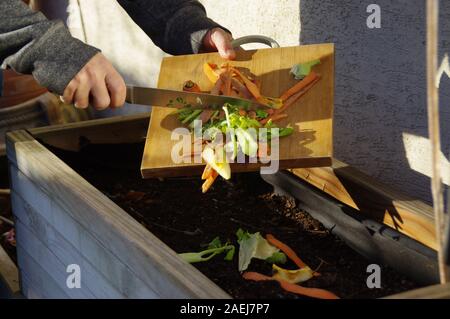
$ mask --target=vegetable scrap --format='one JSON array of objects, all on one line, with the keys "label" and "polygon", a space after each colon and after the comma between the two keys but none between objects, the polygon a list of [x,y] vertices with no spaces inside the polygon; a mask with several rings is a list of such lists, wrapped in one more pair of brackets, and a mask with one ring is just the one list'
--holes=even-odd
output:
[{"label": "vegetable scrap", "polygon": [[239,229],[236,234],[238,238],[239,248],[239,255],[238,270],[242,272],[247,269],[250,264],[252,258],[256,258],[258,259],[265,260],[272,263],[286,263],[286,255],[280,252],[280,250],[267,242],[267,240],[263,238],[259,232],[252,234]]},{"label": "vegetable scrap", "polygon": [[289,292],[313,298],[324,299],[340,299],[335,294],[329,291],[323,289],[315,288],[304,287],[297,284],[294,284],[279,278],[272,277],[256,272],[245,272],[242,277],[247,280],[258,281],[267,281],[274,280],[278,282],[283,289]]},{"label": "vegetable scrap", "polygon": [[282,251],[300,268],[306,267],[307,266],[298,256],[291,248],[277,239],[272,235],[268,234],[266,238],[268,242]]},{"label": "vegetable scrap", "polygon": [[297,80],[301,80],[311,72],[311,68],[316,65],[320,64],[320,60],[316,59],[305,63],[300,63],[295,65],[291,68],[290,73],[293,74],[295,79]]},{"label": "vegetable scrap", "polygon": [[235,251],[235,246],[227,242],[223,244],[218,236],[209,243],[207,249],[199,252],[193,252],[181,253],[177,255],[182,258],[182,259],[189,263],[193,263],[209,261],[211,259],[215,256],[222,253],[226,252],[224,260],[230,261],[233,259]]},{"label": "vegetable scrap", "polygon": [[304,267],[299,269],[293,270],[288,270],[280,267],[275,264],[274,263],[272,267],[275,273],[273,276],[275,279],[279,279],[287,281],[291,283],[298,283],[306,281],[312,278],[314,275],[313,271],[307,266]]},{"label": "vegetable scrap", "polygon": [[290,270],[284,269],[274,264],[272,266],[275,274],[270,277],[260,273],[254,272],[243,272],[243,278],[247,280],[259,281],[274,280],[278,282],[283,289],[289,292],[310,297],[324,299],[339,299],[334,293],[323,289],[302,287],[298,283],[304,282],[318,275],[307,266],[289,246],[275,238],[273,235],[269,234],[266,237],[267,242],[280,250],[300,268],[295,270]]},{"label": "vegetable scrap", "polygon": [[[201,130],[202,136],[206,137],[202,144],[202,157],[206,163],[202,176],[203,181],[202,192],[207,192],[219,175],[226,179],[231,178],[231,171],[229,163],[237,157],[239,153],[259,161],[270,159],[270,142],[273,137],[285,137],[290,135],[295,131],[291,126],[279,127],[274,123],[289,117],[285,111],[297,101],[320,80],[320,75],[312,71],[312,67],[320,63],[319,59],[295,65],[290,71],[299,82],[284,92],[279,98],[263,96],[260,89],[261,85],[260,80],[246,69],[235,67],[227,63],[220,66],[213,63],[204,63],[203,72],[213,86],[209,92],[201,89],[198,84],[190,80],[186,81],[183,85],[183,91],[200,92],[249,99],[263,105],[266,109],[250,110],[238,105],[224,104],[221,109],[216,106],[210,106],[204,109],[195,108],[180,99],[169,104],[178,108],[174,113],[182,124],[187,125],[191,130],[195,129],[196,120],[201,120]],[[231,141],[223,145],[224,137],[228,137]],[[262,129],[266,129],[266,133],[261,135]]]},{"label": "vegetable scrap", "polygon": [[[238,271],[242,273],[242,277],[247,280],[258,281],[267,281],[272,280],[278,282],[282,288],[288,292],[310,297],[324,299],[337,299],[340,298],[333,293],[324,289],[303,287],[297,284],[305,282],[318,275],[298,257],[298,256],[289,246],[277,239],[272,234],[267,234],[265,239],[259,232],[254,233],[250,233],[239,228],[236,233],[237,241],[239,245],[238,262]],[[184,260],[189,263],[204,262],[211,260],[216,255],[226,252],[225,260],[229,261],[233,260],[235,252],[235,246],[229,242],[222,244],[219,237],[215,237],[208,245],[207,249],[200,252],[191,252],[177,254]],[[253,258],[260,259],[272,264],[273,275],[269,276],[256,272],[250,271],[246,271],[250,265]],[[287,263],[287,257],[297,265],[298,269],[289,270],[281,267],[278,265]],[[207,170],[213,170],[210,166]]]},{"label": "vegetable scrap", "polygon": [[192,92],[201,93],[201,89],[200,88],[195,82],[189,80],[185,82],[183,86],[183,91]]}]

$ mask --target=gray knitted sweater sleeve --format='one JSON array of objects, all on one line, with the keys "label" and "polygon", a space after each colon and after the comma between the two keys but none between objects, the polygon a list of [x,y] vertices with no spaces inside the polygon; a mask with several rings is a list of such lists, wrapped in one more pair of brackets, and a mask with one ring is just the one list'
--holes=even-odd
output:
[{"label": "gray knitted sweater sleeve", "polygon": [[2,68],[10,67],[20,73],[32,74],[39,83],[51,91],[61,95],[69,82],[78,72],[99,50],[86,44],[72,37],[67,29],[61,21],[48,21],[43,14],[33,11],[20,0],[0,0],[0,61]]},{"label": "gray knitted sweater sleeve", "polygon": [[[61,95],[69,82],[78,72],[99,50],[72,37],[67,29],[61,21],[49,21],[40,13],[31,11],[21,0],[0,0],[0,63],[3,68],[10,67],[20,73],[32,73],[39,83],[53,92]],[[221,26],[206,17],[205,9],[197,0],[118,0],[121,6],[127,11],[130,16],[149,36],[160,48],[171,54],[180,54],[197,53],[200,49],[203,37],[209,29]]]}]

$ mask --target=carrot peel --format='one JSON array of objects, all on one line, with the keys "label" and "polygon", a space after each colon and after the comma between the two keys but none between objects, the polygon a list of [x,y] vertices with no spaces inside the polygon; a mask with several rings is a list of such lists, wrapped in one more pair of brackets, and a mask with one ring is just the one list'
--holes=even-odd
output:
[{"label": "carrot peel", "polygon": [[314,71],[311,71],[304,79],[300,81],[290,88],[283,93],[280,98],[283,102],[296,93],[300,91],[314,81],[318,76]]},{"label": "carrot peel", "polygon": [[235,68],[231,67],[231,69],[236,75],[240,77],[244,84],[256,100],[260,99],[261,95],[260,91],[258,87],[255,83],[251,81],[246,77],[238,70]]},{"label": "carrot peel", "polygon": [[218,70],[217,65],[210,63],[205,63],[203,67],[204,72],[205,74],[212,83],[216,83],[220,76],[220,74]]},{"label": "carrot peel", "polygon": [[213,170],[211,166],[208,163],[205,167],[201,177],[202,180],[204,180],[208,179],[211,175]]},{"label": "carrot peel", "polygon": [[311,88],[319,81],[320,77],[321,76],[318,76],[306,86],[302,89],[296,93],[292,95],[284,101],[283,106],[279,109],[276,110],[276,112],[282,112],[297,101],[299,98],[306,94],[309,89]]},{"label": "carrot peel", "polygon": [[271,244],[279,249],[283,252],[300,268],[306,267],[307,266],[289,246],[275,238],[272,234],[267,234],[266,236],[266,240]]},{"label": "carrot peel", "polygon": [[205,193],[207,192],[214,182],[217,177],[218,177],[218,173],[214,170],[212,168],[212,172],[211,173],[206,179],[202,186],[202,192]]},{"label": "carrot peel", "polygon": [[257,272],[244,272],[242,276],[245,280],[260,281],[269,281],[274,280],[278,282],[283,289],[289,292],[297,294],[314,298],[323,299],[339,299],[339,297],[333,293],[324,289],[304,287],[296,284],[293,284],[281,279],[277,279]]},{"label": "carrot peel", "polygon": [[194,82],[190,80],[189,80],[185,82],[183,86],[183,91],[187,92],[191,92],[200,93],[202,92],[200,88],[197,83]]}]

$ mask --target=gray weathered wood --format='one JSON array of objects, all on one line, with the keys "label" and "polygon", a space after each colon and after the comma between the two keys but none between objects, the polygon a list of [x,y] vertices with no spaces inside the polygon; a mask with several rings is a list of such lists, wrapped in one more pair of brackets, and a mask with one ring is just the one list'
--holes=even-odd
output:
[{"label": "gray weathered wood", "polygon": [[[25,176],[14,167],[10,167],[10,172],[11,182],[15,191],[13,191],[12,202],[14,212],[22,221],[27,220],[31,223],[36,220],[42,219],[47,223],[52,226],[52,229],[45,231],[39,231],[43,227],[33,227],[38,233],[36,235],[42,240],[47,237],[54,239],[49,241],[45,244],[55,253],[66,253],[65,248],[61,249],[58,247],[66,242],[71,246],[89,263],[95,268],[119,291],[126,297],[133,298],[156,298],[159,296],[151,289],[133,272],[109,250],[99,242],[81,225],[71,217],[55,203],[52,203],[50,199]],[[17,199],[19,192],[23,198]],[[58,230],[48,234],[53,229]]]},{"label": "gray weathered wood", "polygon": [[385,299],[450,299],[450,282],[445,284],[440,284],[426,287],[412,290],[397,294],[386,297]]},{"label": "gray weathered wood", "polygon": [[40,141],[62,149],[76,151],[80,149],[81,143],[106,144],[134,143],[144,141],[148,126],[150,114],[146,113],[128,116],[121,116],[110,118],[72,123],[68,124],[43,127],[29,130],[30,134]]},{"label": "gray weathered wood", "polygon": [[23,295],[28,299],[41,299],[45,298],[41,288],[39,292],[39,290],[35,288],[31,282],[25,275],[21,276],[21,290]]},{"label": "gray weathered wood", "polygon": [[[16,225],[17,241],[27,246],[27,247],[20,245],[20,249],[22,254],[22,258],[30,258],[37,264],[44,269],[47,274],[64,293],[71,298],[94,298],[94,295],[83,281],[80,288],[69,289],[66,284],[66,281],[69,274],[66,272],[67,266],[57,259],[55,255],[50,252],[40,240],[35,236],[32,233],[20,220],[17,220]],[[25,263],[19,262],[21,272],[27,275],[35,271],[34,267]]]},{"label": "gray weathered wood", "polygon": [[[22,293],[28,298],[41,298],[64,299],[70,298],[58,285],[53,278],[49,275],[47,271],[45,270],[25,252],[19,244],[17,247],[17,252],[18,262],[20,266],[20,276],[23,283],[24,281],[26,285],[22,285]],[[33,269],[29,273],[24,271],[28,269]]]},{"label": "gray weathered wood", "polygon": [[32,238],[21,241],[24,248],[36,261],[38,257],[37,252],[44,256],[44,261],[40,264],[44,264],[51,260],[65,271],[68,265],[73,264],[79,265],[82,273],[81,280],[82,289],[86,289],[97,298],[121,298],[125,297],[101,274],[69,243],[56,231],[26,203],[16,195],[13,195],[12,199],[16,204],[16,216],[21,225],[26,228],[29,234],[22,234]]},{"label": "gray weathered wood", "polygon": [[7,151],[10,162],[35,184],[56,204],[66,211],[108,250],[115,252],[117,258],[126,264],[150,287],[161,297],[170,298],[230,298],[225,292],[192,266],[184,262],[166,245],[147,230],[135,220],[38,142],[31,135],[24,131],[18,131],[7,134]]}]

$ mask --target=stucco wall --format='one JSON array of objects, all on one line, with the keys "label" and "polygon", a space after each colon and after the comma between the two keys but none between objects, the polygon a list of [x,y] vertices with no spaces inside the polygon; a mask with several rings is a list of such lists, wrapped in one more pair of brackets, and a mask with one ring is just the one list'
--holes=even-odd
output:
[{"label": "stucco wall", "polygon": [[[425,79],[425,9],[423,0],[339,0],[277,0],[227,1],[201,0],[211,17],[231,30],[235,37],[250,34],[262,34],[273,37],[285,46],[303,43],[334,42],[336,46],[335,154],[339,158],[392,185],[427,201],[431,199],[429,188],[430,161],[428,151]],[[73,4],[70,14],[72,32],[93,45],[100,47],[124,76],[127,82],[142,85],[155,85],[161,59],[163,54],[127,16],[114,0],[70,0]],[[450,150],[450,108],[449,80],[446,76],[441,83],[441,106],[443,154],[442,161],[447,185],[450,178],[450,165],[448,161]],[[450,1],[441,1],[441,56],[450,49]],[[381,6],[381,29],[370,29],[366,27],[367,7],[371,2]],[[85,29],[80,31],[82,21]],[[80,10],[75,8],[79,2]],[[101,113],[111,115],[118,113]],[[138,110],[127,108],[133,112]]]},{"label": "stucco wall", "polygon": [[[344,1],[323,0],[319,1],[300,1],[302,29],[300,39],[302,44],[322,42],[336,42],[335,141],[335,156],[352,164],[380,179],[422,199],[430,201],[430,163],[426,105],[425,34],[425,1],[421,0],[369,0],[348,0]],[[442,142],[444,151],[442,161],[446,184],[449,184],[450,173],[448,159],[450,151],[450,104],[449,80],[446,76],[442,79],[440,91]],[[450,1],[441,1],[440,37],[441,59],[444,52],[449,52],[450,44]],[[370,3],[377,3],[381,9],[381,29],[369,29],[366,24],[366,18],[370,15],[365,10]]]},{"label": "stucco wall", "polygon": [[[113,61],[127,82],[142,85],[156,85],[160,62],[165,53],[155,46],[147,36],[131,20],[116,1],[106,0],[81,0],[75,1],[71,0],[71,28],[75,34],[89,43],[102,49],[105,55]],[[300,28],[299,19],[299,6],[297,0],[284,0],[280,1],[264,0],[252,1],[230,0],[223,2],[215,0],[200,0],[205,6],[210,17],[230,29],[235,38],[251,34],[262,34],[276,39],[282,46],[297,45]],[[80,24],[84,25],[84,34],[80,33]],[[76,9],[79,3],[79,10]]]},{"label": "stucco wall", "polygon": [[248,1],[236,0],[221,1],[215,0],[200,0],[205,7],[210,17],[231,30],[235,38],[247,35],[256,34],[260,34],[268,36],[276,40],[283,46],[289,46],[298,45],[298,36],[300,32],[300,24],[299,22],[300,14],[299,0],[246,0]]}]

